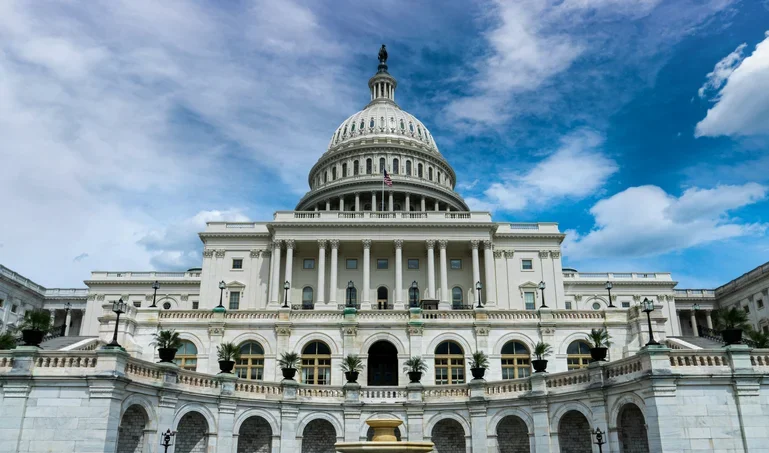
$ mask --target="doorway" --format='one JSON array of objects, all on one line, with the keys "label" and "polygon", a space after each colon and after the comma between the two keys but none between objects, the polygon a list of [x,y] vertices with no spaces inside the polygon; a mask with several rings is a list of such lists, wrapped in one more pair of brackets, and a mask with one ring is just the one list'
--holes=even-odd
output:
[{"label": "doorway", "polygon": [[368,377],[367,382],[369,386],[398,386],[398,367],[397,351],[394,345],[387,341],[382,340],[374,343],[370,348],[368,352],[368,364],[367,369]]}]

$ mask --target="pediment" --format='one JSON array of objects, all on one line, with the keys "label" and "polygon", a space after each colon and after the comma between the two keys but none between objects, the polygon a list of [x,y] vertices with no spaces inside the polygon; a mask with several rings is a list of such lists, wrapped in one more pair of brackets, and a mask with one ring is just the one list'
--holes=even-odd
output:
[{"label": "pediment", "polygon": [[246,285],[244,283],[237,281],[231,281],[225,284],[229,288],[245,288]]},{"label": "pediment", "polygon": [[531,281],[528,281],[519,285],[519,288],[538,288],[538,284]]}]

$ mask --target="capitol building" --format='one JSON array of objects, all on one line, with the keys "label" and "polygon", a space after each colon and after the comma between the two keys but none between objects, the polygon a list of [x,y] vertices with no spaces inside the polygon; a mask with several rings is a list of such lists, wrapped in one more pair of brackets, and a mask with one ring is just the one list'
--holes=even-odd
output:
[{"label": "capitol building", "polygon": [[[309,190],[291,211],[277,211],[269,220],[249,222],[209,222],[199,236],[203,244],[200,267],[181,272],[93,271],[84,288],[47,289],[0,265],[0,319],[3,329],[17,325],[25,309],[50,309],[62,333],[36,349],[20,348],[0,353],[0,452],[163,453],[161,433],[176,432],[172,453],[332,453],[336,442],[370,440],[367,419],[396,418],[404,423],[395,431],[398,439],[433,442],[437,453],[530,452],[769,452],[769,351],[741,345],[725,347],[704,332],[714,328],[710,310],[729,304],[751,307],[750,322],[760,329],[769,329],[764,304],[769,286],[769,263],[716,290],[678,289],[673,275],[665,272],[586,273],[563,267],[561,245],[565,237],[555,222],[522,223],[494,221],[488,212],[471,211],[456,190],[456,173],[426,126],[396,103],[397,79],[389,73],[385,54],[369,83],[370,103],[341,123],[308,175]],[[172,365],[161,363],[152,335],[172,328],[183,340]],[[220,373],[216,346],[233,342],[242,352],[232,375]],[[591,361],[589,335],[592,329],[606,329],[611,339],[606,361]],[[284,380],[277,362],[284,352],[297,352],[302,364],[294,380]],[[365,365],[356,384],[348,383],[340,364],[349,354],[359,355]],[[539,341],[551,345],[546,373],[533,373],[533,349]],[[410,382],[404,363],[417,355],[428,365],[420,383]],[[480,350],[490,361],[483,378],[473,378],[468,361]],[[127,304],[118,321],[112,305],[119,300]],[[104,348],[115,336],[122,349]],[[653,312],[642,311],[643,301],[652,302]],[[647,346],[651,333],[660,346]]]}]

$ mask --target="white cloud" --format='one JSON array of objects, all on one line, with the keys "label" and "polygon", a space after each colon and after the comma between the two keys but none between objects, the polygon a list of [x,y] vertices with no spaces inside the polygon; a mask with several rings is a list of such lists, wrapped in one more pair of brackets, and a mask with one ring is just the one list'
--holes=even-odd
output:
[{"label": "white cloud", "polygon": [[570,259],[577,260],[589,258],[620,256],[630,258],[657,255],[715,241],[756,234],[764,234],[768,225],[744,223],[729,217],[728,212],[766,199],[769,188],[755,183],[750,183],[740,186],[717,186],[711,189],[689,188],[679,197],[671,196],[658,186],[632,187],[596,203],[590,211],[595,219],[595,228],[583,236],[569,230],[564,246],[564,252]]},{"label": "white cloud", "polygon": [[707,82],[700,90],[701,95],[721,87],[716,97],[716,104],[708,110],[706,117],[696,125],[695,136],[745,136],[769,134],[769,31],[764,40],[758,44],[752,54],[740,61],[743,44],[717,64],[713,72],[709,73]]},{"label": "white cloud", "polygon": [[592,130],[582,129],[572,133],[562,139],[560,147],[527,171],[502,174],[502,181],[491,184],[484,192],[484,199],[471,197],[467,200],[475,209],[511,211],[521,210],[529,207],[533,204],[541,204],[566,199],[580,199],[588,197],[600,189],[612,174],[619,170],[616,162],[602,154],[603,137]]}]

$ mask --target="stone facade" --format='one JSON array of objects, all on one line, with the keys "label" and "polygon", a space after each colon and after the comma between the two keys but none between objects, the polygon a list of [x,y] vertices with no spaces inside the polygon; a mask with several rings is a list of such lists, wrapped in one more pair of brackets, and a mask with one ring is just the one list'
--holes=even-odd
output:
[{"label": "stone facade", "polygon": [[431,435],[431,439],[435,446],[435,453],[466,453],[466,443],[464,430],[460,423],[451,419],[445,419],[437,423],[433,429]]},{"label": "stone facade", "polygon": [[635,405],[630,403],[623,406],[620,410],[620,416],[618,422],[618,431],[621,453],[649,453],[648,437],[646,431],[646,426],[644,421],[643,412]]},{"label": "stone facade", "polygon": [[144,432],[146,428],[147,415],[143,408],[137,405],[133,405],[126,410],[121,419],[117,444],[117,453],[144,453]]},{"label": "stone facade", "polygon": [[531,451],[528,429],[525,423],[520,417],[514,416],[507,416],[500,421],[497,427],[497,442],[500,453],[530,453]]},{"label": "stone facade", "polygon": [[592,453],[592,440],[590,434],[590,424],[583,414],[575,410],[572,410],[563,415],[559,423],[559,444],[561,453]]},{"label": "stone facade", "polygon": [[272,450],[271,444],[272,440],[272,432],[269,423],[261,417],[255,416],[247,419],[240,427],[237,444],[237,453],[270,453]]},{"label": "stone facade", "polygon": [[313,420],[304,428],[302,438],[302,453],[335,453],[334,446],[337,434],[333,425],[327,421],[322,419]]},{"label": "stone facade", "polygon": [[191,411],[184,415],[179,422],[175,448],[175,453],[207,453],[208,424],[204,416],[197,412]]}]

